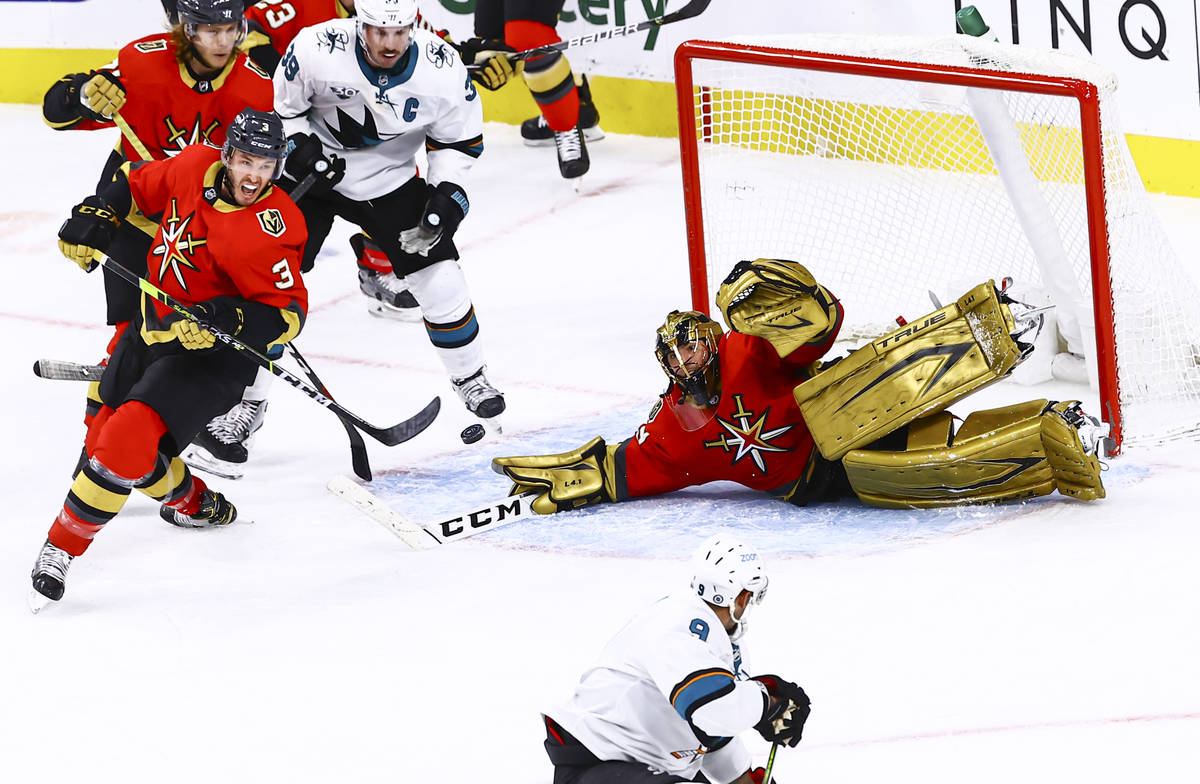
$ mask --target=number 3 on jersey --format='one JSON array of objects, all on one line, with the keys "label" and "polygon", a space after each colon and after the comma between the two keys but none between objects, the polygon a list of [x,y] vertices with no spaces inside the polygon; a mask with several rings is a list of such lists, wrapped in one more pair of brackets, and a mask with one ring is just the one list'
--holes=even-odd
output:
[{"label": "number 3 on jersey", "polygon": [[[296,17],[296,11],[293,5],[285,0],[262,0],[254,5],[255,7],[264,10],[264,15],[268,23],[272,29],[276,29],[285,23]],[[279,9],[272,9],[271,6],[279,6]]]},{"label": "number 3 on jersey", "polygon": [[280,276],[280,280],[273,283],[277,289],[284,289],[291,288],[294,284],[294,278],[290,268],[286,259],[282,259],[272,266],[271,271]]}]

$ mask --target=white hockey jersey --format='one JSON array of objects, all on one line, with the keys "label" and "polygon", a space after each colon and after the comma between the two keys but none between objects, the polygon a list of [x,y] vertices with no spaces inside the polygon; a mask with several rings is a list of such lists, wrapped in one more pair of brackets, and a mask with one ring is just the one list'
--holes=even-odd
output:
[{"label": "white hockey jersey", "polygon": [[334,19],[300,30],[284,55],[274,75],[275,107],[289,136],[298,132],[315,133],[327,151],[346,159],[346,175],[334,189],[353,200],[362,201],[390,193],[417,173],[415,155],[425,145],[429,167],[424,176],[434,186],[446,180],[465,187],[465,176],[483,148],[481,100],[456,50],[431,32],[414,28],[408,53],[388,72],[369,66],[356,37],[355,19]]},{"label": "white hockey jersey", "polygon": [[746,680],[740,652],[711,608],[691,592],[665,597],[632,619],[606,646],[596,664],[584,673],[571,699],[546,713],[601,759],[641,762],[652,769],[690,778],[700,769],[715,784],[726,784],[749,769],[750,753],[735,735],[760,721],[766,702],[765,690],[758,682]]}]

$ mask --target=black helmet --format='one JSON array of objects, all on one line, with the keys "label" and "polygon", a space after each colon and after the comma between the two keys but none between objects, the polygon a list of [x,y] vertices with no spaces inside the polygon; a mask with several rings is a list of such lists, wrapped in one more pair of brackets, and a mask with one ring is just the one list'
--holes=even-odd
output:
[{"label": "black helmet", "polygon": [[282,171],[284,160],[287,154],[288,143],[281,120],[274,112],[267,112],[246,108],[237,115],[229,127],[222,153],[222,159],[227,165],[234,149],[258,157],[270,158],[277,161],[273,178],[277,178]]},{"label": "black helmet", "polygon": [[243,0],[179,0],[175,3],[178,22],[183,25],[185,34],[189,37],[195,36],[198,24],[220,25],[233,23],[239,25],[238,44],[244,39],[246,32],[245,5]]}]

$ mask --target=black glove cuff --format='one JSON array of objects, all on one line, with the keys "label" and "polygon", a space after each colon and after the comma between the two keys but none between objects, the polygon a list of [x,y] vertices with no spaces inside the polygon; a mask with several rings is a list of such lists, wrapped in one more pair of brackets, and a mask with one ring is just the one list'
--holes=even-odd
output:
[{"label": "black glove cuff", "polygon": [[83,245],[103,251],[107,250],[113,239],[120,221],[112,207],[101,196],[91,195],[73,208],[70,216],[59,229],[58,237],[65,242],[78,245]]},{"label": "black glove cuff", "polygon": [[[459,186],[450,182],[442,182],[431,191],[422,220],[426,224],[432,226],[438,225],[442,226],[444,236],[452,235],[469,211],[469,201],[463,189]],[[428,217],[435,214],[439,217],[437,222],[430,221]]]}]

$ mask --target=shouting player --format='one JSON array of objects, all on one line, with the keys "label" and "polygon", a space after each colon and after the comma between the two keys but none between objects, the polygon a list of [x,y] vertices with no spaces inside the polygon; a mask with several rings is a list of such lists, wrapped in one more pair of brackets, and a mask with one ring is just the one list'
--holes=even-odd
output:
[{"label": "shouting player", "polygon": [[716,784],[765,784],[763,768],[750,769],[750,754],[736,735],[753,727],[769,742],[795,747],[810,713],[810,701],[802,688],[775,675],[748,677],[743,668],[742,641],[749,607],[762,601],[769,585],[762,558],[754,548],[725,534],[713,535],[693,555],[690,590],[666,596],[633,618],[607,645],[596,663],[584,673],[570,700],[543,716],[547,732],[545,747],[554,767],[553,784],[666,784],[704,780]]},{"label": "shouting player", "polygon": [[[59,247],[66,256],[88,272],[95,267],[94,253],[108,248],[126,215],[162,215],[148,258],[150,282],[189,307],[198,318],[265,353],[297,336],[307,310],[307,294],[300,276],[300,261],[306,236],[303,217],[288,196],[272,185],[286,154],[286,139],[278,116],[246,108],[232,122],[221,150],[198,144],[165,161],[124,164],[109,183],[75,207],[59,233]],[[104,525],[119,513],[134,487],[160,502],[163,520],[185,528],[228,525],[237,517],[233,505],[190,473],[177,454],[212,417],[232,407],[255,375],[256,366],[241,353],[215,341],[212,333],[144,293],[134,325],[122,334],[100,383],[101,410],[92,420],[85,442],[87,461],[78,472],[33,568],[31,598],[35,611],[64,594],[66,573],[73,558],[81,556]]]},{"label": "shouting player", "polygon": [[[333,20],[300,31],[275,73],[275,103],[294,146],[285,170],[294,183],[307,180],[314,183],[300,201],[311,235],[305,251],[305,270],[311,266],[336,216],[357,225],[373,238],[420,305],[428,335],[468,411],[484,419],[498,416],[505,408],[504,396],[485,378],[479,328],[452,236],[470,209],[464,179],[483,148],[481,106],[475,86],[453,47],[434,34],[412,28],[418,12],[414,0],[356,0],[356,19]],[[417,171],[415,155],[423,146],[429,164],[422,178]]]},{"label": "shouting player", "polygon": [[1025,499],[1055,491],[1088,501],[1104,497],[1097,446],[1108,428],[1082,412],[1079,403],[1038,400],[969,415],[956,432],[948,404],[1005,376],[1033,350],[1028,334],[1040,328],[1041,319],[985,282],[952,304],[828,364],[817,361],[831,348],[842,322],[842,304],[797,262],[762,259],[740,262],[720,286],[717,299],[731,332],[699,312],[672,312],[658,331],[656,355],[671,384],[645,424],[629,439],[610,447],[599,437],[574,451],[557,455],[497,458],[492,467],[514,480],[514,492],[539,491],[533,510],[543,514],[595,503],[655,495],[716,480],[730,480],[801,505],[853,492],[866,503],[888,507],[925,507]]},{"label": "shouting player", "polygon": [[[172,31],[144,37],[121,48],[115,61],[95,71],[67,75],[52,86],[45,96],[43,110],[46,123],[59,130],[88,130],[112,128],[118,116],[123,121],[122,138],[103,169],[98,189],[111,182],[117,169],[127,161],[160,160],[176,155],[190,144],[206,143],[220,148],[232,119],[246,106],[270,112],[274,97],[269,76],[235,49],[246,32],[241,0],[180,0]],[[160,215],[136,212],[121,224],[107,254],[142,276],[146,273],[146,258]],[[138,308],[137,292],[115,275],[104,273],[108,323],[116,328],[106,353],[110,353]],[[100,405],[95,385],[90,388],[86,422],[94,416]]]}]

